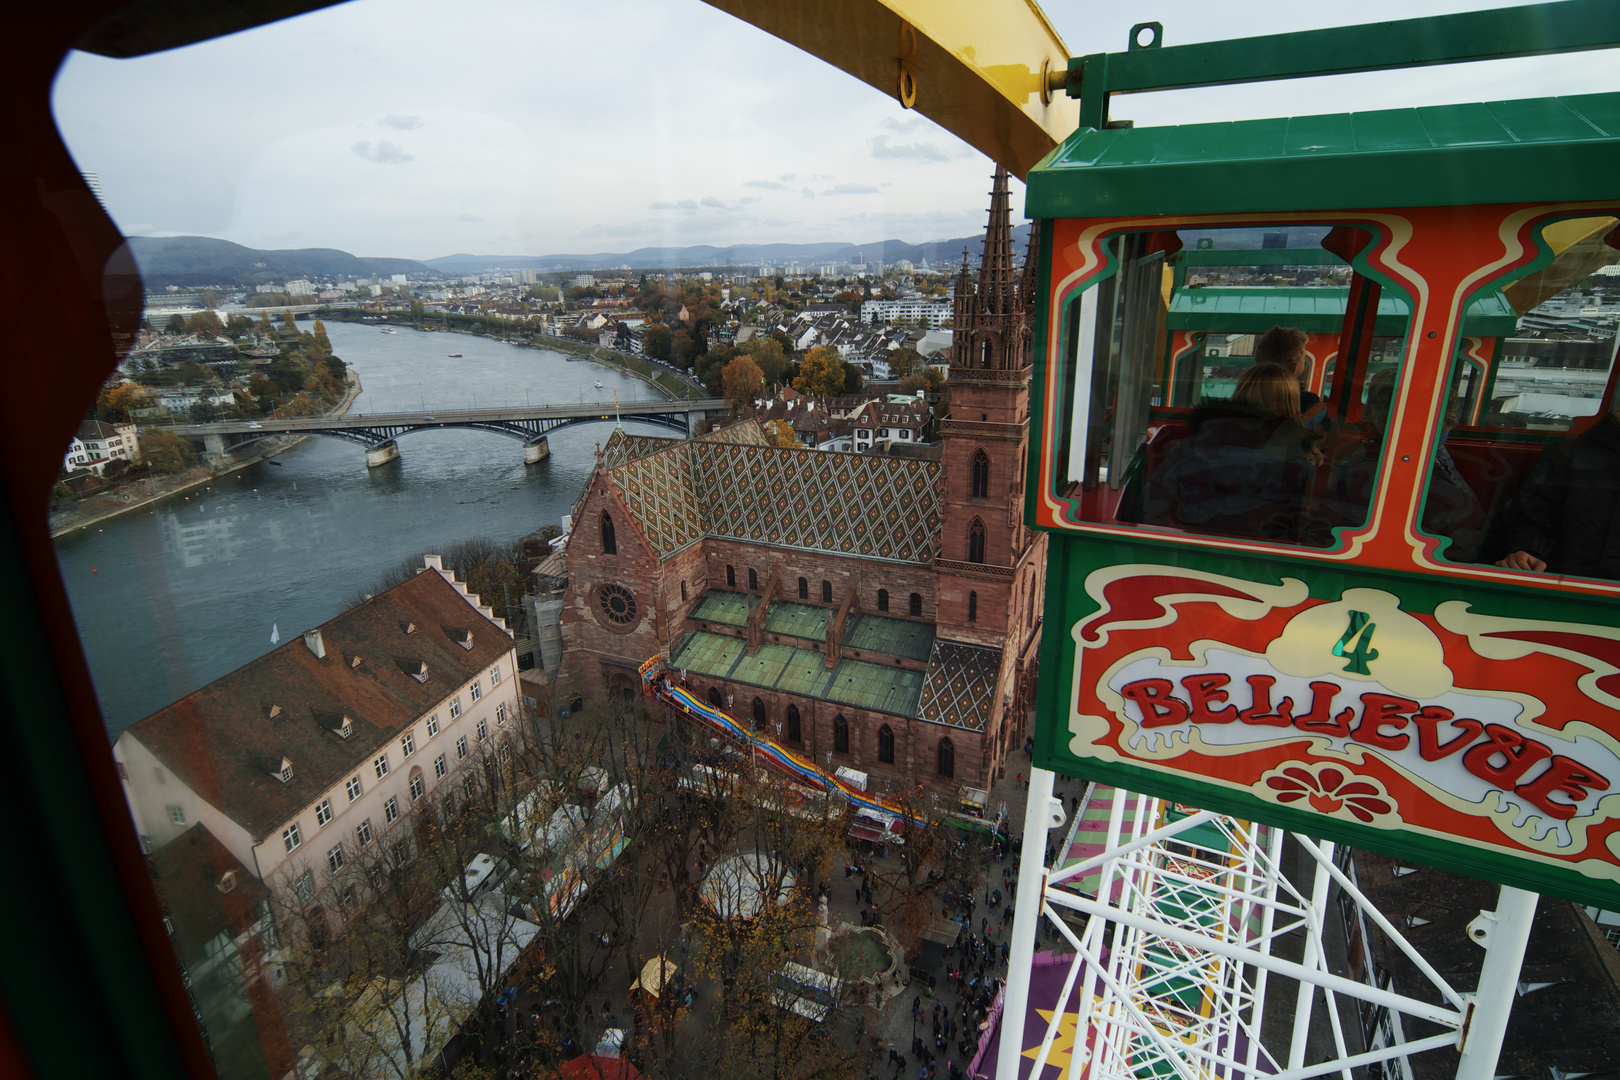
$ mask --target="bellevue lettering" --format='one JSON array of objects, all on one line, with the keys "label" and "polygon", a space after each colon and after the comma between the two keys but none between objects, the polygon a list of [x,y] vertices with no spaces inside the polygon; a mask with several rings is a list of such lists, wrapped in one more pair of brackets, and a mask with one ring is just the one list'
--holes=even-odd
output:
[{"label": "bellevue lettering", "polygon": [[[1402,751],[1411,746],[1414,732],[1418,752],[1424,761],[1439,761],[1460,754],[1464,769],[1500,789],[1514,792],[1550,817],[1566,820],[1575,817],[1580,801],[1611,786],[1605,777],[1511,727],[1455,716],[1450,709],[1380,692],[1360,693],[1357,701],[1334,712],[1334,703],[1348,688],[1327,680],[1310,681],[1310,709],[1296,716],[1294,701],[1287,696],[1273,704],[1274,676],[1248,675],[1249,705],[1243,709],[1229,699],[1230,675],[1204,672],[1180,678],[1180,697],[1175,684],[1164,678],[1139,679],[1120,687],[1120,694],[1138,707],[1143,728],[1171,727],[1185,723],[1212,725],[1238,723],[1263,727],[1292,728],[1311,734],[1347,739],[1387,751]],[[1461,733],[1441,741],[1439,724],[1452,723]],[[1523,778],[1544,762],[1547,767],[1531,781]],[[1571,802],[1553,801],[1554,794],[1564,794]]]}]

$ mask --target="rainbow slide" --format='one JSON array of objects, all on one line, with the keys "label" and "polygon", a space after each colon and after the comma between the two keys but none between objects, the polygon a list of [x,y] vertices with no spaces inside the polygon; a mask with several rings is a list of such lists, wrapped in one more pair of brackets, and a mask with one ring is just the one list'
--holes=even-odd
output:
[{"label": "rainbow slide", "polygon": [[839,794],[853,806],[896,817],[915,827],[927,827],[927,819],[900,807],[892,801],[872,796],[762,734],[753,732],[729,715],[680,687],[664,670],[660,657],[654,656],[639,666],[644,692],[678,715],[749,747],[760,761],[785,774],[795,781],[821,791]]}]

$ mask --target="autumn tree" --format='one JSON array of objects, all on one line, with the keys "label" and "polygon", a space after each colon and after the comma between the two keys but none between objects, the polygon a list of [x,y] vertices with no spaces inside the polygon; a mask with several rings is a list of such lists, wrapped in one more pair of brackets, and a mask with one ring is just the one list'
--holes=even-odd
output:
[{"label": "autumn tree", "polygon": [[774,419],[766,422],[763,426],[764,433],[773,445],[781,447],[796,447],[801,445],[796,433],[792,427],[787,421],[780,419]]},{"label": "autumn tree", "polygon": [[644,331],[642,348],[645,355],[657,360],[667,361],[670,357],[673,340],[673,333],[668,327],[661,324],[653,324]]},{"label": "autumn tree", "polygon": [[290,309],[284,309],[282,321],[282,329],[291,333],[297,333],[296,323]]},{"label": "autumn tree", "polygon": [[914,349],[907,347],[901,347],[890,352],[888,358],[891,376],[898,379],[904,379],[918,369],[923,363],[922,357]]},{"label": "autumn tree", "polygon": [[752,407],[753,403],[759,396],[765,382],[759,367],[751,357],[739,354],[724,367],[721,378],[724,398],[730,403],[734,415]]},{"label": "autumn tree", "polygon": [[794,380],[793,388],[799,392],[826,398],[837,396],[844,389],[846,381],[845,365],[835,350],[825,346],[819,346],[810,350],[800,365],[800,375]]},{"label": "autumn tree", "polygon": [[189,441],[169,431],[154,428],[141,431],[138,437],[142,460],[152,472],[169,474],[180,473],[195,464],[198,454]]},{"label": "autumn tree", "polygon": [[131,410],[147,407],[148,402],[143,388],[135,383],[126,381],[112,387],[103,387],[98,396],[94,412],[95,418],[108,422],[128,422],[131,417]]},{"label": "autumn tree", "polygon": [[190,317],[185,324],[185,331],[190,334],[207,335],[217,335],[224,331],[224,325],[214,311],[206,309]]},{"label": "autumn tree", "polygon": [[766,385],[774,385],[780,382],[789,362],[786,350],[776,338],[768,336],[756,336],[741,347],[741,351],[750,356],[758,366]]}]

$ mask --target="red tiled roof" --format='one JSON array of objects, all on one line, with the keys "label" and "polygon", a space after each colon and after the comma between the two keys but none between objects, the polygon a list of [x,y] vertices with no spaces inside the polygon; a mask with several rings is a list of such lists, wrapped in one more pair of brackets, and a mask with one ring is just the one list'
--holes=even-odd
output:
[{"label": "red tiled roof", "polygon": [[[393,738],[513,647],[513,638],[470,605],[439,573],[429,570],[319,626],[327,656],[319,660],[300,636],[131,726],[127,731],[198,795],[262,840],[365,762]],[[293,765],[293,778],[285,784],[273,775],[284,755]],[[352,735],[345,740],[332,730],[346,715],[352,722]],[[425,664],[428,677],[424,684],[408,673]],[[471,630],[472,649],[465,649],[454,639]]]},{"label": "red tiled roof", "polygon": [[[268,894],[267,888],[199,822],[151,856],[151,865],[166,912],[172,925],[174,942],[182,957],[188,957],[223,931],[228,931],[233,938],[251,929],[261,915],[260,906]],[[230,881],[230,890],[221,891],[221,881]]]},{"label": "red tiled roof", "polygon": [[587,1054],[572,1059],[556,1067],[560,1080],[641,1080],[642,1074],[625,1058]]}]

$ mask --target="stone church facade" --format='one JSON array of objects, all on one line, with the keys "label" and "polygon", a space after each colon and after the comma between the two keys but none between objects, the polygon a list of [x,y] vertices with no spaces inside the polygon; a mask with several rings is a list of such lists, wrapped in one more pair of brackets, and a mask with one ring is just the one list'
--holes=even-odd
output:
[{"label": "stone church facade", "polygon": [[1034,251],[1021,276],[1014,271],[1006,173],[997,171],[978,281],[964,265],[957,284],[949,418],[941,423],[942,459],[924,460],[771,446],[752,420],[689,441],[613,433],[576,507],[567,552],[569,582],[562,618],[565,651],[556,700],[638,705],[636,667],[654,654],[685,674],[693,690],[817,762],[869,772],[873,791],[923,785],[954,801],[958,786],[988,787],[1002,774],[1008,753],[1021,749],[1033,700],[1044,586],[1045,539],[1022,524],[1034,307]]}]

